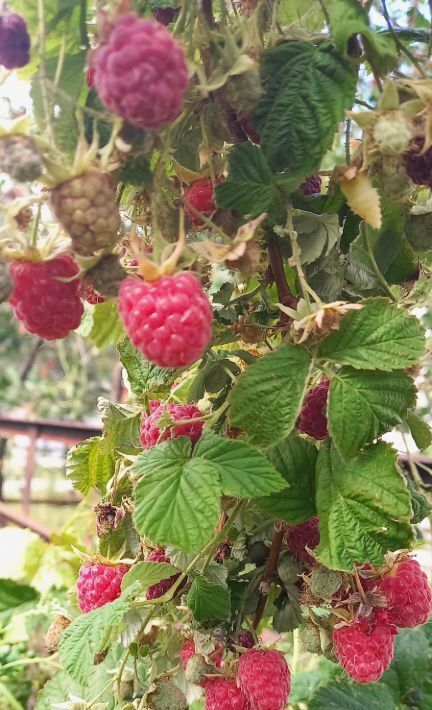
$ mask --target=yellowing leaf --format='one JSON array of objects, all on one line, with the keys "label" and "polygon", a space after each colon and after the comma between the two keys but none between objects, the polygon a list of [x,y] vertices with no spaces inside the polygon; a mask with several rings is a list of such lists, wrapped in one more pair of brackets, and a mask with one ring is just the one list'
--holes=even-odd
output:
[{"label": "yellowing leaf", "polygon": [[235,260],[241,258],[245,252],[247,242],[253,239],[256,230],[267,216],[264,212],[257,218],[246,223],[239,228],[233,240],[228,244],[217,244],[210,240],[206,240],[190,244],[190,247],[197,253],[206,260],[216,263],[222,263],[226,260]]},{"label": "yellowing leaf", "polygon": [[374,188],[368,175],[364,173],[359,173],[350,180],[346,175],[339,179],[338,183],[342,192],[345,196],[352,211],[359,216],[368,224],[375,229],[380,229],[382,220],[379,195],[378,191]]}]

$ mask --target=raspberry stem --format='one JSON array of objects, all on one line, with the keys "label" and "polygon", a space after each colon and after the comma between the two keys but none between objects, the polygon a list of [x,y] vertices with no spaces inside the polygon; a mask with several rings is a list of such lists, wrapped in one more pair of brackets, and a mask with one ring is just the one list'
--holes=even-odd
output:
[{"label": "raspberry stem", "polygon": [[[262,582],[264,584],[272,582],[275,574],[285,532],[285,525],[280,521],[276,521],[270,551],[265,570]],[[257,606],[252,623],[252,626],[255,630],[258,626],[265,608],[267,599],[267,595],[260,591],[260,594]]]}]

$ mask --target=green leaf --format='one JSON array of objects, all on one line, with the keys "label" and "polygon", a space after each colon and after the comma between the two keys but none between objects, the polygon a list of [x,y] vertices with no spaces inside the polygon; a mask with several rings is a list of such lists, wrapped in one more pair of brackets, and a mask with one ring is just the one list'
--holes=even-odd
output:
[{"label": "green leaf", "polygon": [[417,252],[429,252],[432,248],[432,212],[429,207],[415,206],[416,212],[409,214],[406,223],[406,237],[411,247]]},{"label": "green leaf", "polygon": [[111,402],[107,398],[100,397],[98,401],[98,409],[102,415],[105,447],[111,451],[116,450],[126,454],[135,454],[142,449],[140,442],[140,427],[141,409],[135,405],[119,404]]},{"label": "green leaf", "polygon": [[415,404],[416,388],[411,378],[404,372],[390,372],[363,371],[343,367],[331,381],[327,413],[330,434],[343,458],[352,458],[362,446],[373,441],[376,437],[400,423],[407,412],[408,407]]},{"label": "green leaf", "polygon": [[265,448],[287,436],[294,427],[299,413],[309,377],[311,363],[309,353],[301,346],[288,344],[282,346],[250,366],[238,379],[228,398],[230,404],[229,419],[232,425],[245,429],[252,444]]},{"label": "green leaf", "polygon": [[300,593],[299,589],[294,585],[290,585],[288,588],[288,597],[282,606],[278,608],[273,617],[272,625],[275,631],[279,633],[292,631],[300,625],[302,618],[302,613],[301,606],[299,601]]},{"label": "green leaf", "polygon": [[75,681],[64,671],[59,671],[44,684],[43,688],[39,693],[37,697],[36,710],[53,710],[57,703],[67,702],[71,693],[77,697],[83,697],[83,689],[81,685]]},{"label": "green leaf", "polygon": [[174,379],[174,370],[161,368],[145,359],[139,352],[130,342],[126,337],[117,344],[117,349],[120,355],[120,361],[126,370],[130,386],[132,391],[135,396],[140,397],[148,392],[154,392],[160,389],[165,389]]},{"label": "green leaf", "polygon": [[102,437],[93,437],[79,443],[68,451],[66,462],[66,474],[71,480],[73,487],[84,495],[87,495],[92,488],[97,487],[103,494],[106,489],[106,485],[113,475],[115,463],[114,457],[110,451],[106,449],[106,445]]},{"label": "green leaf", "polygon": [[396,67],[398,63],[398,58],[393,40],[389,37],[382,36],[370,29],[367,12],[357,0],[332,0],[328,8],[330,19],[330,26],[332,37],[338,50],[345,58],[349,59],[349,41],[353,36],[361,35],[366,56],[374,71],[380,75],[384,75]]},{"label": "green leaf", "polygon": [[254,498],[281,490],[286,484],[282,477],[268,460],[260,451],[243,441],[235,440],[229,440],[219,437],[212,433],[207,433],[199,441],[194,452],[194,458],[203,459],[213,467],[220,477],[223,493],[230,496]]},{"label": "green leaf", "polygon": [[410,522],[414,525],[420,523],[428,516],[429,516],[432,510],[432,505],[421,491],[416,487],[411,479],[407,475],[405,479],[410,496],[411,505],[413,513]]},{"label": "green leaf", "polygon": [[425,708],[432,707],[432,671],[430,661],[430,649],[427,636],[423,626],[412,629],[400,629],[395,640],[395,649],[393,661],[390,667],[383,676],[379,683],[388,688],[393,692],[395,707],[401,707]]},{"label": "green leaf", "polygon": [[432,431],[428,424],[420,417],[412,411],[408,411],[406,417],[406,422],[409,427],[414,440],[417,447],[421,450],[428,448],[432,443]]},{"label": "green leaf", "polygon": [[195,622],[202,624],[206,622],[229,620],[231,611],[230,604],[230,595],[229,590],[225,589],[221,586],[214,584],[198,573],[193,579],[191,587],[187,595],[186,602]]},{"label": "green leaf", "polygon": [[45,60],[44,70],[46,75],[43,90],[41,84],[41,77],[39,73],[34,76],[31,86],[31,95],[33,102],[34,115],[41,132],[46,125],[46,115],[43,94],[45,93],[50,106],[56,106],[56,110],[53,115],[51,120],[58,147],[66,153],[70,154],[74,152],[78,136],[78,125],[74,109],[82,89],[85,84],[85,69],[87,58],[87,51],[81,51],[73,54],[66,50],[63,60],[59,86],[55,86],[55,79],[59,64],[59,56],[54,56]]},{"label": "green leaf", "polygon": [[416,316],[411,316],[384,298],[375,298],[366,300],[361,310],[351,310],[342,318],[339,330],[335,331],[321,342],[318,353],[321,358],[360,369],[388,371],[398,369],[404,369],[415,363],[424,352],[424,332]]},{"label": "green leaf", "polygon": [[410,498],[404,479],[397,467],[397,453],[387,444],[380,442],[367,448],[354,459],[346,463],[334,447],[327,444],[320,449],[317,461],[316,496],[317,512],[320,523],[320,545],[316,551],[321,562],[330,569],[351,572],[354,564],[368,561],[375,565],[383,564],[386,552],[410,547],[413,535],[410,523],[411,513]]},{"label": "green leaf", "polygon": [[124,329],[118,313],[116,300],[108,300],[103,303],[98,304],[94,306],[93,319],[93,326],[88,337],[91,342],[99,348],[102,348],[112,343],[117,343],[120,339],[124,337]]},{"label": "green leaf", "polygon": [[135,507],[134,518],[136,527],[142,535],[159,544],[171,544],[186,552],[197,550],[210,540],[219,517],[221,488],[218,471],[201,458],[190,459],[192,443],[188,437],[179,437],[167,441],[141,454],[133,465],[132,471],[139,478],[135,492]]},{"label": "green leaf", "polygon": [[0,613],[10,610],[26,603],[35,601],[39,595],[36,589],[28,585],[18,583],[12,580],[13,579],[0,578]]},{"label": "green leaf", "polygon": [[310,264],[316,261],[323,256],[327,256],[337,243],[339,236],[339,216],[336,214],[326,214],[318,215],[298,210],[299,214],[293,218],[294,227],[297,233],[301,252],[301,264]]},{"label": "green leaf", "polygon": [[216,187],[216,200],[218,206],[227,209],[232,209],[242,216],[256,217],[265,212],[268,213],[273,223],[280,221],[283,215],[281,197],[272,172],[269,167],[261,149],[249,142],[238,145],[232,149],[228,159],[229,165],[228,179]]},{"label": "green leaf", "polygon": [[126,596],[127,592],[116,600],[90,612],[77,617],[71,625],[64,631],[59,648],[61,665],[69,673],[72,678],[82,684],[86,683],[89,674],[94,664],[95,656],[109,647],[119,635],[123,618],[130,606],[129,600]]},{"label": "green leaf", "polygon": [[331,42],[323,42],[319,46],[299,41],[289,41],[263,52],[261,68],[264,91],[263,98],[251,114],[252,123],[262,137],[261,146],[273,171],[286,171],[299,178],[313,174],[318,168],[322,158],[331,144],[339,123],[344,117],[344,110],[352,105],[356,87],[356,71],[338,54]]},{"label": "green leaf", "polygon": [[124,576],[122,580],[122,589],[126,589],[134,584],[138,582],[142,591],[153,585],[178,573],[178,569],[169,563],[159,562],[145,561],[134,564],[128,572]]},{"label": "green leaf", "polygon": [[395,710],[395,707],[392,695],[386,687],[380,686],[375,683],[369,686],[351,685],[339,682],[318,688],[308,705],[308,710],[366,710]]},{"label": "green leaf", "polygon": [[267,512],[292,524],[301,523],[316,515],[315,499],[315,467],[318,451],[314,445],[305,439],[293,433],[292,435],[269,450],[268,455],[274,466],[283,476],[289,487],[275,494],[258,500],[259,505]]}]

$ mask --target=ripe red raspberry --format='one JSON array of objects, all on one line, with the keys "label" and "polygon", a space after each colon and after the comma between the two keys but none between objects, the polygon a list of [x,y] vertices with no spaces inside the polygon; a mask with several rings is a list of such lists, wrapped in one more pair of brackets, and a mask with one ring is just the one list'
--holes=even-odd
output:
[{"label": "ripe red raspberry", "polygon": [[377,586],[378,591],[386,596],[388,603],[388,613],[390,621],[400,628],[413,627],[426,623],[432,611],[432,595],[427,576],[422,570],[418,562],[414,559],[408,557],[395,564],[389,573],[380,580]]},{"label": "ripe red raspberry", "polygon": [[221,677],[207,680],[204,684],[205,690],[205,710],[250,710],[250,704],[242,692],[237,686],[235,680]]},{"label": "ripe red raspberry", "polygon": [[414,183],[427,186],[432,188],[432,146],[428,148],[424,153],[420,154],[424,146],[424,137],[417,137],[411,142],[410,149],[404,156],[405,168],[408,175]]},{"label": "ripe red raspberry", "polygon": [[393,657],[394,649],[394,638],[397,633],[396,627],[390,623],[387,612],[383,611],[376,611],[371,619],[361,618],[354,619],[350,624],[334,628],[333,635],[334,652],[340,664],[351,678],[359,683],[367,684],[378,680],[389,666]]},{"label": "ripe red raspberry", "polygon": [[91,304],[94,305],[105,302],[107,299],[103,296],[96,292],[94,288],[90,285],[84,285],[81,289],[81,297]]},{"label": "ripe red raspberry", "polygon": [[7,69],[21,68],[30,62],[30,39],[25,21],[20,15],[3,11],[0,15],[0,65],[2,65]]},{"label": "ripe red raspberry", "polygon": [[316,564],[316,560],[311,556],[306,548],[313,549],[317,547],[320,541],[320,536],[318,524],[318,518],[316,516],[300,524],[289,526],[286,536],[287,547],[301,560],[306,563],[312,565]]},{"label": "ripe red raspberry", "polygon": [[327,418],[325,412],[327,401],[330,382],[328,379],[322,379],[318,385],[307,392],[300,414],[297,426],[299,430],[318,440],[322,440],[328,437]]},{"label": "ripe red raspberry", "polygon": [[320,193],[322,184],[322,180],[320,175],[315,175],[305,179],[299,186],[299,190],[300,190],[307,196],[315,194]]},{"label": "ripe red raspberry", "polygon": [[[150,401],[149,405],[150,409],[150,415],[143,414],[141,421],[141,426],[140,437],[143,447],[147,449],[169,438],[174,438],[185,435],[189,437],[194,445],[202,435],[203,425],[202,421],[182,425],[180,421],[193,419],[203,416],[201,411],[193,404],[181,404],[173,403],[165,405],[157,401]],[[179,422],[179,425],[165,428],[161,430],[157,423],[164,414],[168,414],[171,419]]]},{"label": "ripe red raspberry", "polygon": [[[216,209],[214,194],[214,184],[210,178],[204,178],[194,182],[194,183],[185,189],[185,207],[186,213],[193,224],[197,226],[203,226],[204,222],[187,206],[190,205],[198,211],[209,217],[213,215]],[[220,182],[220,179],[215,182]]]},{"label": "ripe red raspberry", "polygon": [[261,650],[251,649],[241,656],[238,666],[237,680],[243,693],[249,701],[253,710],[283,710],[288,701],[291,685],[290,670],[282,653],[275,650]]},{"label": "ripe red raspberry", "polygon": [[[164,594],[173,584],[180,575],[176,574],[166,579],[162,580],[156,584],[149,587],[146,594],[146,599],[153,599],[158,598]],[[170,564],[170,559],[165,554],[163,548],[156,548],[149,553],[146,558],[146,561],[160,562]]]},{"label": "ripe red raspberry", "polygon": [[108,603],[113,601],[119,597],[121,592],[121,583],[124,575],[129,570],[129,566],[122,564],[111,566],[95,563],[81,566],[77,583],[77,594],[79,606],[83,613],[87,613]]},{"label": "ripe red raspberry", "polygon": [[129,277],[122,282],[119,293],[119,311],[127,333],[132,343],[149,360],[164,368],[179,368],[189,365],[202,356],[211,338],[212,309],[197,278],[187,271],[173,275],[166,275],[151,283]]},{"label": "ripe red raspberry", "polygon": [[94,84],[103,103],[111,110],[131,123],[145,129],[154,129],[174,119],[180,112],[184,94],[188,85],[188,74],[183,50],[164,26],[158,22],[139,18],[131,13],[120,16],[106,42],[98,46],[92,53],[91,64],[95,71]]},{"label": "ripe red raspberry", "polygon": [[12,263],[11,270],[14,286],[9,302],[14,308],[15,316],[21,321],[27,330],[47,340],[51,340],[65,337],[68,333],[78,327],[83,313],[83,305],[79,296],[80,282],[77,278],[66,282],[58,280],[58,276],[70,278],[78,273],[78,268],[70,256],[63,255],[46,262],[39,262],[17,261]]}]

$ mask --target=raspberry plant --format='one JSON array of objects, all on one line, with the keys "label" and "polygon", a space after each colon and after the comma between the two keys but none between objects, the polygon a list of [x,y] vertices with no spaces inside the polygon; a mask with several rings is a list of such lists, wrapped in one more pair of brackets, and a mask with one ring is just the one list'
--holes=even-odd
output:
[{"label": "raspberry plant", "polygon": [[[1,239],[1,292],[26,330],[46,339],[63,338],[83,320],[79,331],[97,346],[116,344],[130,396],[128,402],[99,401],[104,433],[77,445],[68,453],[67,476],[84,498],[97,489],[94,547],[76,552],[84,559],[70,609],[51,631],[49,646],[61,667],[40,692],[37,708],[185,708],[283,710],[296,683],[298,644],[333,661],[346,698],[366,704],[372,695],[360,685],[379,680],[392,661],[399,628],[425,624],[432,609],[431,592],[415,558],[415,525],[431,512],[417,471],[413,480],[400,468],[397,451],[381,437],[396,426],[410,431],[420,450],[432,444],[429,426],[415,414],[417,370],[426,352],[425,333],[413,310],[430,301],[431,238],[432,84],[426,74],[428,43],[412,49],[423,33],[394,27],[383,2],[386,31],[373,27],[367,11],[374,4],[345,0],[318,3],[263,0],[213,5],[211,0],[124,0],[101,3],[28,3],[17,0],[0,13],[0,64],[31,80],[35,117],[4,121],[0,127],[0,167],[13,179],[32,183],[25,195],[5,208]],[[294,668],[263,636],[268,627],[294,642]],[[366,94],[370,75],[375,87]]]}]

